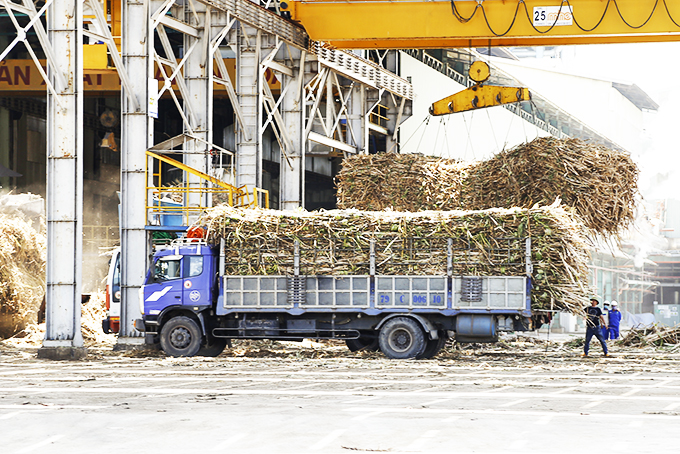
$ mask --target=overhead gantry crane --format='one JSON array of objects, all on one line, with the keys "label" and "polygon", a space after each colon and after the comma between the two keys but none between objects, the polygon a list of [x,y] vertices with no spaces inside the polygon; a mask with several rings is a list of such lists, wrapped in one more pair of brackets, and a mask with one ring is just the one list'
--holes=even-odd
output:
[{"label": "overhead gantry crane", "polygon": [[311,38],[338,48],[378,49],[419,48],[453,48],[503,46],[533,46],[680,41],[680,2],[668,0],[376,0],[365,1],[343,0],[285,0],[280,5],[281,13],[303,26]]},{"label": "overhead gantry crane", "polygon": [[[199,102],[200,113],[183,109],[197,138],[189,152],[199,151],[196,144],[210,142],[210,130],[202,126],[211,113],[200,101],[210,89],[205,82],[205,68],[211,68],[216,45],[228,36],[242,64],[251,64],[253,69],[234,84],[247,126],[239,137],[246,153],[258,151],[256,146],[247,140],[260,132],[262,107],[251,102],[258,93],[242,89],[262,89],[261,77],[267,64],[287,76],[291,87],[302,87],[306,52],[313,46],[320,62],[326,52],[335,49],[374,49],[524,46],[680,41],[680,4],[666,0],[424,0],[287,0],[278,6],[281,13],[304,28],[296,27],[249,0],[220,0],[176,1],[191,10],[183,23],[164,14],[176,0],[122,0],[122,52],[120,62],[127,74],[145,75],[126,84],[123,103],[122,180],[127,190],[122,188],[123,315],[133,320],[138,300],[136,293],[143,280],[145,265],[145,206],[132,191],[144,187],[145,151],[154,145],[148,101],[151,90],[147,77],[152,78],[153,30],[160,24],[185,33],[186,54],[194,47],[202,50],[182,59],[187,65],[188,96]],[[51,69],[48,81],[49,155],[47,215],[48,219],[48,324],[44,348],[62,349],[54,357],[76,357],[74,350],[83,345],[79,330],[82,193],[82,128],[74,121],[82,116],[82,59],[78,45],[82,31],[82,2],[78,0],[52,0],[37,12],[31,0],[1,0],[7,10],[21,11],[32,18],[29,26],[36,26],[42,46],[61,51],[49,55]],[[268,95],[268,117],[278,117],[272,109],[283,108],[283,126],[288,115],[297,115],[300,97],[279,104]],[[353,56],[339,51],[336,60],[327,63],[350,74],[356,70]],[[287,66],[279,64],[274,58],[284,42],[297,49]],[[368,82],[393,94],[392,81],[404,84],[397,78],[388,79],[377,69],[378,81]],[[41,28],[39,17],[49,7],[48,32]],[[326,129],[334,130],[339,122],[337,116],[324,119]],[[225,23],[209,24],[211,11],[218,11]],[[123,336],[134,336],[132,325],[122,320]],[[17,24],[17,41],[25,41],[25,31]],[[275,36],[274,42],[262,43],[259,37],[264,34]],[[61,183],[65,174],[75,183],[68,187]],[[349,78],[362,82],[364,69]],[[326,80],[327,93],[333,95],[332,83]],[[181,70],[170,60],[174,76]],[[252,159],[254,169],[259,165],[256,157]],[[235,22],[242,24],[230,33]],[[105,37],[113,48],[112,36]],[[194,5],[204,5],[200,12]],[[304,125],[307,134],[311,123]],[[321,141],[332,138],[315,137]]]}]

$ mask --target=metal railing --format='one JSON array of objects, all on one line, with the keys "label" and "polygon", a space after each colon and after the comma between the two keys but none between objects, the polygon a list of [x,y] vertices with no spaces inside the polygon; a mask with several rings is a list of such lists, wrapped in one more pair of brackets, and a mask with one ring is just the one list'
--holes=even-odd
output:
[{"label": "metal railing", "polygon": [[[175,226],[185,226],[191,224],[189,217],[198,214],[216,204],[226,204],[236,207],[258,207],[269,208],[269,191],[255,187],[250,190],[246,185],[237,187],[192,168],[167,156],[148,151],[145,153],[159,163],[156,172],[147,165],[146,173],[148,182],[150,172],[155,185],[146,187],[146,199],[147,221],[150,225]],[[162,177],[164,163],[183,172],[181,183],[168,182],[164,185]],[[192,186],[188,181],[188,174],[196,176],[203,180],[199,186]],[[188,204],[189,199],[202,201],[200,203]]]}]

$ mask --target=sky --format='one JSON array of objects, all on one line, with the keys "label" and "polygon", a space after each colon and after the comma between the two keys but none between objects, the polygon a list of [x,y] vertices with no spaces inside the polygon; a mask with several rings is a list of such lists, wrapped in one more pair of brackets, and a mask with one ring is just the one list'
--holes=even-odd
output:
[{"label": "sky", "polygon": [[678,137],[680,126],[680,85],[677,81],[677,77],[680,72],[680,43],[647,43],[643,44],[617,44],[572,46],[562,49],[561,61],[553,63],[559,68],[585,76],[627,83],[634,83],[644,90],[660,106],[657,112],[645,115],[645,133],[649,140],[649,148],[645,150],[636,150],[631,152],[641,169],[640,188],[646,199],[680,198],[680,141]]}]

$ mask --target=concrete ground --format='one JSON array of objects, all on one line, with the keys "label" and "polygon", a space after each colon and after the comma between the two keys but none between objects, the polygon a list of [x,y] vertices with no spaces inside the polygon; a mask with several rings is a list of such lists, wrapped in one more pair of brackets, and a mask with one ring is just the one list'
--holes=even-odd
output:
[{"label": "concrete ground", "polygon": [[675,452],[680,443],[680,355],[656,350],[613,347],[614,357],[602,358],[599,346],[592,346],[592,357],[580,358],[580,348],[562,343],[545,343],[543,334],[539,339],[521,338],[491,347],[458,349],[451,347],[433,360],[389,361],[377,353],[351,353],[335,343],[317,344],[241,343],[217,358],[169,358],[159,354],[112,353],[107,349],[93,350],[84,362],[58,362],[35,359],[35,349],[14,347],[0,343],[0,445],[3,453],[14,454],[34,452],[69,453],[118,451],[127,453],[188,452],[246,453],[359,452],[495,453]]}]

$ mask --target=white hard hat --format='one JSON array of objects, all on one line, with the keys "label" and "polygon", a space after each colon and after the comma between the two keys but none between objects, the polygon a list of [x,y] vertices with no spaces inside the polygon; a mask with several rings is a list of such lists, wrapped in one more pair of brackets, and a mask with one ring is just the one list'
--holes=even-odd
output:
[{"label": "white hard hat", "polygon": [[611,303],[607,300],[605,300],[604,303],[604,305],[608,305]]},{"label": "white hard hat", "polygon": [[614,299],[611,303],[612,306],[618,306],[617,300],[616,302]]}]

